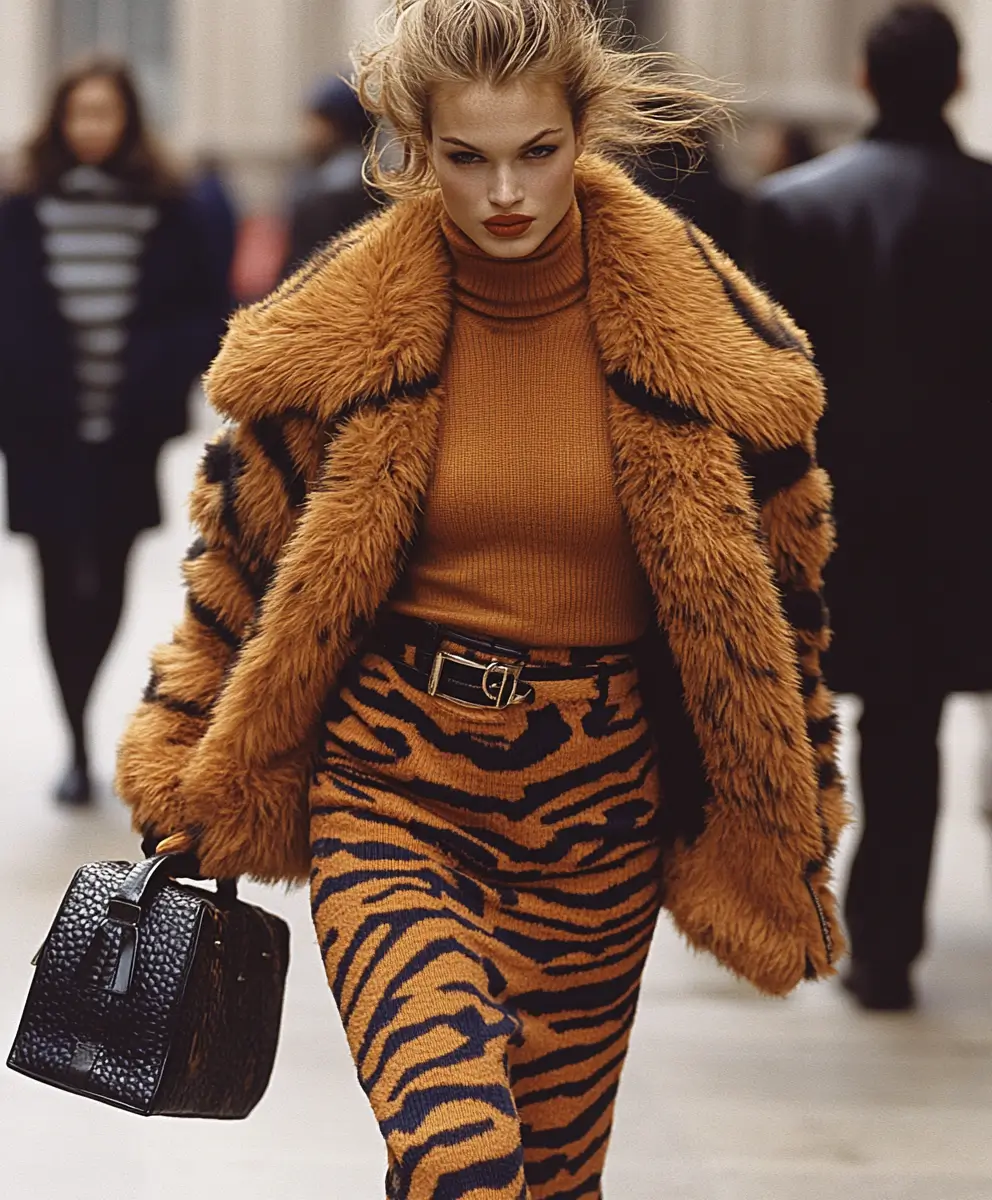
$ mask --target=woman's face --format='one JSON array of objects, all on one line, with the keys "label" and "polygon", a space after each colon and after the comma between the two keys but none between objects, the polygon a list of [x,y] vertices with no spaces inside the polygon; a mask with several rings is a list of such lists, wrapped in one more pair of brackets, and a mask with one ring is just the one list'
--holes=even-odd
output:
[{"label": "woman's face", "polygon": [[493,257],[518,258],[533,252],[565,216],[574,199],[574,166],[581,149],[563,87],[554,80],[522,76],[496,88],[485,82],[439,85],[432,98],[429,152],[447,213],[462,232]]},{"label": "woman's face", "polygon": [[70,150],[79,163],[89,165],[101,165],[109,159],[119,147],[126,128],[127,116],[125,103],[114,80],[103,76],[94,76],[79,83],[71,92],[67,98],[63,123],[63,135]]}]

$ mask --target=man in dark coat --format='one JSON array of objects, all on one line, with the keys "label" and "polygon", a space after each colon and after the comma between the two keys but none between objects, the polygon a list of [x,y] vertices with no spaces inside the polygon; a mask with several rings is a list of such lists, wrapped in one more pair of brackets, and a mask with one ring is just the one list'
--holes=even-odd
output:
[{"label": "man in dark coat", "polygon": [[308,103],[304,116],[304,142],[307,164],[295,177],[290,200],[289,223],[289,245],[283,276],[288,275],[321,246],[371,213],[378,203],[366,186],[362,174],[365,155],[364,141],[371,131],[371,122],[353,90],[343,78],[334,77],[319,86]]},{"label": "man in dark coat", "polygon": [[866,83],[878,107],[878,121],[861,141],[767,180],[757,191],[751,231],[753,270],[811,335],[830,401],[819,435],[820,459],[834,479],[839,547],[826,576],[835,635],[825,672],[835,689],[863,697],[860,770],[865,822],[845,901],[853,958],[845,983],[865,1008],[900,1009],[914,1004],[909,968],[923,947],[925,902],[937,808],[939,768],[936,740],[944,697],[951,692],[992,688],[992,640],[986,636],[992,565],[986,533],[992,509],[986,469],[992,421],[987,293],[992,265],[992,166],[963,154],[942,113],[959,84],[959,42],[951,21],[931,4],[900,5],[874,27],[868,39]]}]

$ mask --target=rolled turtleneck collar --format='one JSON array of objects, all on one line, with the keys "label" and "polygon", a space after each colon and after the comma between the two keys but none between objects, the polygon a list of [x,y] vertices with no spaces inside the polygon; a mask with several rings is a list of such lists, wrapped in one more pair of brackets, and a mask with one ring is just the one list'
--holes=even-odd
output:
[{"label": "rolled turtleneck collar", "polygon": [[500,258],[487,254],[460,230],[445,212],[442,216],[442,225],[454,265],[454,290],[456,303],[472,311],[493,318],[515,320],[545,316],[567,308],[583,299],[587,289],[587,276],[582,236],[582,223],[578,203],[574,202],[565,217],[532,254],[519,258]]}]

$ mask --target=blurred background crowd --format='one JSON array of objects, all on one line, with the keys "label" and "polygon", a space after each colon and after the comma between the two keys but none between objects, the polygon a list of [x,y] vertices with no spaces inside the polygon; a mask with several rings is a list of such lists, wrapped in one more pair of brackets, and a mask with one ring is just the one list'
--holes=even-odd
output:
[{"label": "blurred background crowd", "polygon": [[[230,307],[260,298],[318,246],[377,206],[360,177],[369,121],[345,81],[347,52],[383,8],[383,0],[0,0],[0,430],[7,526],[19,539],[0,534],[0,659],[11,684],[0,728],[0,760],[22,792],[54,787],[61,811],[99,808],[121,716],[133,702],[149,641],[163,636],[180,600],[174,565],[187,528],[181,504],[209,418],[191,390],[216,349]],[[986,283],[992,260],[992,128],[992,0],[952,0],[883,26],[892,0],[615,0],[634,37],[681,55],[734,97],[734,124],[714,133],[697,163],[665,146],[636,167],[642,187],[675,203],[771,290],[810,332],[832,401],[819,452],[835,480],[842,545],[827,585],[839,638],[827,678],[853,699],[841,704],[849,733],[860,715],[860,760],[848,735],[845,753],[860,811],[859,846],[845,887],[855,957],[844,980],[859,1009],[895,1012],[916,1007],[911,968],[922,948],[938,799],[954,790],[941,772],[937,738],[951,693],[968,693],[973,741],[964,835],[952,839],[958,863],[984,808],[992,813],[992,645],[984,634],[992,567],[978,542],[988,524],[986,449],[989,440]],[[142,633],[126,643],[108,714],[95,721],[88,706],[128,600]],[[44,675],[45,643],[69,753],[38,722],[30,697]],[[992,1196],[992,1165],[960,1190],[866,1191],[865,1196],[968,1200]],[[727,1189],[727,1200],[800,1194]],[[164,518],[166,536],[147,536]],[[27,643],[12,630],[38,630]]]}]

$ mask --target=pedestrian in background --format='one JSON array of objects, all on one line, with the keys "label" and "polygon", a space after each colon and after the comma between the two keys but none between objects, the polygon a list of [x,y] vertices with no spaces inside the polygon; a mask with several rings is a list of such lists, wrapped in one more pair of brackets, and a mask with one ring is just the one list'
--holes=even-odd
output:
[{"label": "pedestrian in background", "polygon": [[160,522],[155,463],[164,442],[186,430],[188,392],[216,350],[225,313],[225,294],[212,267],[202,217],[150,141],[133,79],[124,64],[100,59],[70,72],[57,84],[40,132],[27,148],[22,186],[0,205],[0,439],[7,463],[10,530],[30,535],[36,541],[41,571],[47,641],[71,736],[72,758],[56,794],[61,802],[82,805],[92,798],[84,717],[92,685],[113,638],[122,609],[128,556],[137,533]]},{"label": "pedestrian in background", "polygon": [[210,153],[200,159],[190,187],[191,194],[202,213],[214,264],[221,286],[229,293],[232,285],[232,273],[237,246],[240,219],[236,203],[220,160]]},{"label": "pedestrian in background", "polygon": [[943,113],[959,86],[959,40],[950,19],[930,4],[899,5],[873,28],[867,41],[866,84],[878,108],[878,121],[861,141],[766,181],[758,190],[754,214],[754,267],[759,277],[809,332],[828,385],[829,404],[819,439],[821,460],[835,481],[839,549],[827,573],[827,597],[836,633],[827,668],[834,687],[862,696],[860,771],[865,820],[845,902],[854,958],[845,983],[864,1007],[875,1009],[905,1009],[914,1003],[909,970],[924,944],[924,912],[938,800],[939,767],[936,741],[944,698],[952,691],[981,691],[992,687],[992,642],[986,635],[992,564],[985,534],[992,512],[987,475],[992,423],[988,282],[992,268],[992,166],[963,154]]},{"label": "pedestrian in background", "polygon": [[757,165],[759,176],[765,176],[803,164],[816,157],[819,151],[813,130],[805,124],[793,120],[784,123],[773,125],[767,130],[767,143]]},{"label": "pedestrian in background", "polygon": [[640,157],[634,165],[634,175],[639,185],[651,195],[673,206],[706,233],[730,256],[736,258],[741,255],[744,211],[744,197],[726,178],[720,166],[715,148],[708,140],[697,152],[678,145],[663,145]]},{"label": "pedestrian in background", "polygon": [[289,226],[289,245],[284,274],[288,275],[318,248],[371,213],[379,202],[368,189],[363,178],[366,139],[371,135],[372,123],[351,86],[342,78],[334,77],[322,83],[313,94],[304,112],[303,143],[306,162],[295,178],[290,199]]}]

